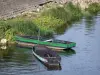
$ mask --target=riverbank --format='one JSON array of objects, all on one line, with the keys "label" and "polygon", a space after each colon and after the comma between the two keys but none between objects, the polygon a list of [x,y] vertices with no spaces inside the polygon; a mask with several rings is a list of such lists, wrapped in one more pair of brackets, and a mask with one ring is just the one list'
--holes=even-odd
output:
[{"label": "riverbank", "polygon": [[18,16],[15,18],[10,19],[6,20],[0,20],[0,36],[1,36],[0,38],[5,38],[9,41],[13,41],[13,36],[18,35],[37,35],[39,30],[40,30],[41,34],[41,36],[52,36],[53,33],[59,33],[57,32],[58,30],[62,25],[71,26],[72,23],[80,20],[83,16],[86,17],[90,17],[97,14],[98,12],[99,14],[100,9],[100,5],[99,3],[95,3],[89,4],[88,8],[82,9],[81,8],[79,5],[74,5],[74,4],[70,2],[62,5],[58,3],[52,2],[51,2],[44,5],[39,9],[38,10],[37,12],[29,12],[25,13],[20,16]]},{"label": "riverbank", "polygon": [[[100,74],[100,53],[100,32],[100,14],[96,15],[98,16],[93,16],[93,17],[88,19],[86,18],[81,19],[79,22],[75,23],[73,23],[72,27],[65,31],[64,34],[60,35],[56,35],[58,36],[54,38],[56,39],[67,40],[71,40],[77,43],[77,47],[73,48],[75,50],[67,50],[67,52],[62,53],[61,51],[59,54],[61,57],[61,64],[62,70],[58,71],[60,70],[55,71],[55,70],[50,71],[50,70],[48,71],[46,67],[45,67],[33,56],[32,51],[31,49],[13,46],[10,47],[9,52],[8,51],[8,50],[1,50],[0,53],[1,58],[0,61],[0,75],[26,75],[24,74],[29,75],[67,75],[65,74],[72,75],[96,75]],[[59,28],[63,30],[64,30],[65,27]],[[6,55],[4,54],[7,53]],[[8,47],[6,48],[8,49]],[[13,47],[15,48],[12,48]]]}]

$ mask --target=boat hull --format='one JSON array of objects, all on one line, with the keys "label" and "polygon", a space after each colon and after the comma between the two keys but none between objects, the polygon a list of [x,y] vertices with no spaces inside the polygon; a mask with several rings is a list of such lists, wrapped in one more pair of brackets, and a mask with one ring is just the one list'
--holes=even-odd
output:
[{"label": "boat hull", "polygon": [[[53,57],[49,58],[51,60],[49,60],[46,58],[44,58],[35,53],[35,52],[36,51],[32,50],[33,55],[42,63],[46,66],[48,70],[61,70],[61,65],[60,64],[61,58],[59,57],[55,58],[57,59],[53,59],[51,58]],[[55,60],[59,61],[54,63],[52,62],[53,63],[50,62],[52,60],[54,61]]]},{"label": "boat hull", "polygon": [[[36,45],[37,44],[29,43],[21,42],[17,42],[17,45],[24,47],[32,48],[32,47]],[[45,47],[51,48],[56,51],[62,51],[63,50],[67,48],[56,47],[48,46],[47,46]]]},{"label": "boat hull", "polygon": [[50,48],[59,49],[59,50],[62,49],[66,49],[71,48],[76,46],[76,43],[67,41],[59,40],[54,40],[53,42],[49,41],[38,40],[29,38],[27,38],[16,36],[15,38],[18,44],[25,46],[33,46],[35,44],[44,45]]},{"label": "boat hull", "polygon": [[46,63],[41,60],[36,56],[33,54],[39,61],[47,67],[47,70],[61,70],[62,68],[61,69],[61,64],[59,64],[61,63],[57,64],[53,65],[55,64],[50,64]]}]

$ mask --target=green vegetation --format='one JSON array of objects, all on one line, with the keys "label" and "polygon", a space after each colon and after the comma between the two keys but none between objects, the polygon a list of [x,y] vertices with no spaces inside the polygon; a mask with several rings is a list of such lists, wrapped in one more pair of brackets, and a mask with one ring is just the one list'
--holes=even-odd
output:
[{"label": "green vegetation", "polygon": [[64,22],[60,19],[58,19],[52,16],[53,17],[49,16],[44,16],[39,18],[38,18],[34,20],[34,23],[42,30],[46,31],[51,30],[51,31],[55,29],[57,27],[63,24]]},{"label": "green vegetation", "polygon": [[62,51],[58,52],[59,55],[66,56],[70,56],[74,54],[76,54],[75,50],[71,49],[66,49],[68,50],[65,50],[61,52]]},{"label": "green vegetation", "polygon": [[[81,12],[81,9],[79,8],[79,6],[76,6],[71,3],[65,5],[63,7],[56,7],[56,8],[52,8],[48,10],[48,9],[44,11],[41,13],[41,17],[43,17],[43,16],[48,16],[52,18],[55,18],[55,21],[56,19],[59,19],[63,21],[59,21],[62,22],[60,25],[62,25],[66,23],[69,24],[70,22],[75,21],[81,18],[82,17],[82,12]],[[58,22],[59,25],[59,22]],[[62,24],[62,23],[64,23]],[[57,24],[56,24],[57,25]]]},{"label": "green vegetation", "polygon": [[[52,8],[48,10],[44,11],[43,11],[41,15],[44,16],[48,16],[52,18],[59,19],[61,19],[63,22],[64,23],[70,20],[71,16],[68,11],[67,12],[64,8],[60,7],[55,7],[57,8]],[[69,15],[68,16],[68,14],[69,14]]]},{"label": "green vegetation", "polygon": [[[76,21],[82,18],[83,15],[81,9],[78,5],[74,5],[72,3],[66,4],[64,7],[65,10],[70,12],[66,15],[71,15],[71,17],[70,21],[73,22],[71,21]],[[69,16],[68,18],[70,18]]]},{"label": "green vegetation", "polygon": [[[41,35],[46,36],[50,36],[53,35],[51,34],[60,30],[58,28],[62,27],[63,25],[67,25],[63,27],[67,27],[71,25],[72,23],[77,21],[81,19],[83,16],[88,17],[92,16],[93,14],[97,14],[100,10],[100,4],[96,3],[90,4],[89,7],[84,10],[80,10],[82,9],[77,5],[73,5],[72,3],[68,3],[62,6],[62,7],[56,4],[56,6],[52,7],[54,6],[49,6],[48,4],[46,8],[45,6],[42,11],[36,15],[36,14],[34,15],[35,14],[31,14],[32,15],[31,17],[30,14],[29,14],[28,13],[29,18],[27,18],[27,14],[23,16],[18,17],[13,19],[5,20],[1,20],[0,23],[0,38],[6,37],[7,39],[11,41],[14,35],[37,35],[37,34],[40,29]],[[35,15],[35,18],[32,18],[33,15],[34,17]],[[63,29],[62,31],[64,31]]]},{"label": "green vegetation", "polygon": [[91,3],[93,4],[90,4],[88,8],[85,10],[87,11],[91,14],[98,14],[96,13],[100,12],[100,4],[96,3]]},{"label": "green vegetation", "polygon": [[17,34],[18,35],[30,35],[37,34],[36,30],[37,32],[37,28],[35,24],[34,26],[34,24],[31,20],[27,20],[16,18],[17,19],[13,19],[5,21],[0,21],[0,27],[1,35],[0,33],[1,37],[0,38],[6,37],[7,39],[11,41],[12,39],[13,41],[12,37]]},{"label": "green vegetation", "polygon": [[9,58],[10,59],[11,58],[15,48],[13,47],[15,46],[10,47],[12,46],[1,46],[0,49],[0,59],[4,59]]}]

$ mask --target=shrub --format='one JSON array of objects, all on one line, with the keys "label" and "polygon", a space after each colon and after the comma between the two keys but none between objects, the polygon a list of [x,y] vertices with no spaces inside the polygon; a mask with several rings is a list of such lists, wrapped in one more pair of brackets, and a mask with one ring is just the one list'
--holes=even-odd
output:
[{"label": "shrub", "polygon": [[94,14],[98,14],[96,13],[100,12],[100,4],[98,3],[94,3],[90,4],[88,8],[84,10],[89,11],[89,13]]}]

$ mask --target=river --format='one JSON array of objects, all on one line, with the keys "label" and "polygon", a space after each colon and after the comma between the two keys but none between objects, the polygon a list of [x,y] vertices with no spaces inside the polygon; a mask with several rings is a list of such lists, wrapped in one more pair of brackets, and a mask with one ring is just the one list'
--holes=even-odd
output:
[{"label": "river", "polygon": [[[62,40],[67,40],[71,41],[76,42],[77,46],[70,51],[66,51],[68,52],[64,54],[60,53],[59,54],[61,57],[61,65],[62,69],[60,70],[50,70],[48,71],[45,66],[40,63],[32,54],[31,49],[21,48],[16,47],[11,47],[5,50],[1,49],[0,52],[0,75],[100,75],[100,42],[100,15],[99,15],[88,18],[84,18],[79,22],[77,22],[71,25],[71,27],[67,27],[66,29],[63,27],[61,27],[65,29],[66,30],[61,29],[61,30],[66,31],[62,33],[64,34],[56,35],[55,38]],[[59,30],[60,32],[60,28]]]}]

